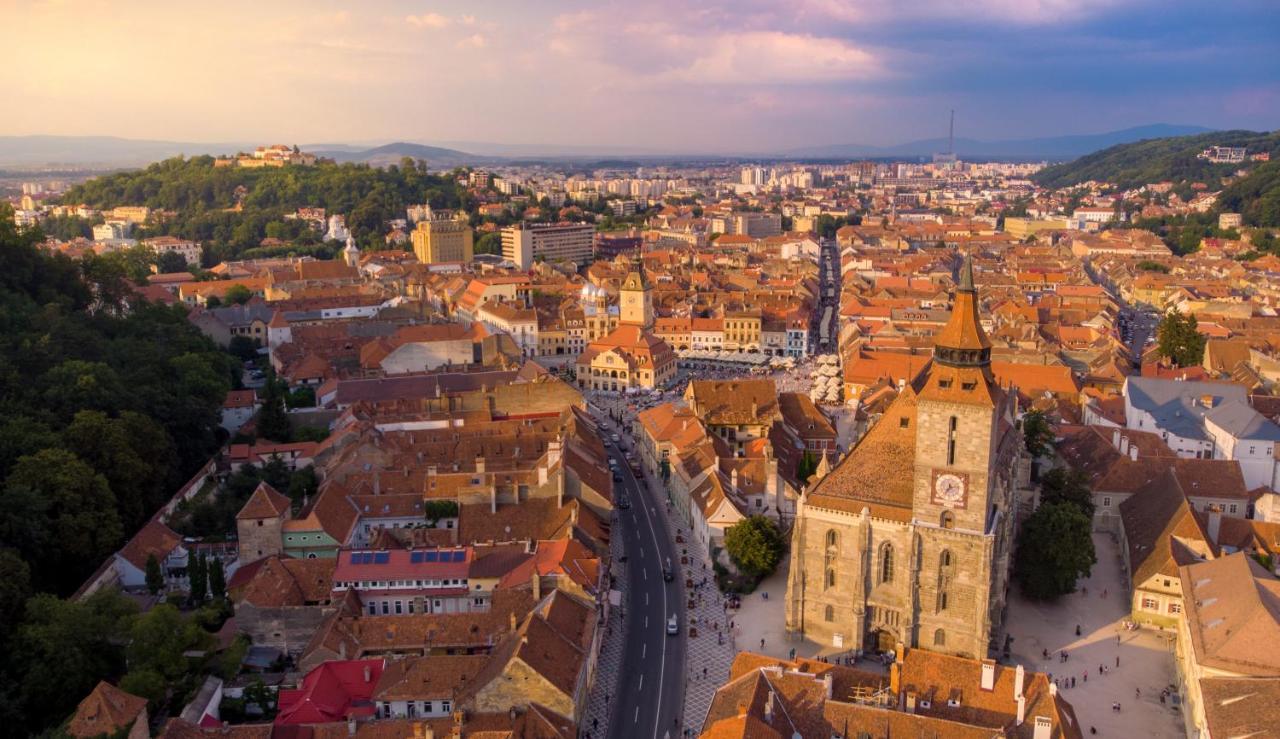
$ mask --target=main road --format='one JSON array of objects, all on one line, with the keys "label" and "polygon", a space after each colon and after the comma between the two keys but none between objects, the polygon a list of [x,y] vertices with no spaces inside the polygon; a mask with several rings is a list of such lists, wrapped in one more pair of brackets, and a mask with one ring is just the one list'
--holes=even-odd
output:
[{"label": "main road", "polygon": [[[683,576],[668,533],[664,511],[665,501],[655,499],[646,486],[632,472],[619,445],[606,441],[607,451],[618,463],[616,468],[623,481],[614,483],[614,499],[619,515],[612,535],[622,535],[626,558],[627,586],[623,603],[626,624],[622,671],[618,679],[618,694],[610,698],[611,722],[609,736],[654,739],[679,736],[685,689],[684,675],[687,627],[682,591]],[[668,636],[666,623],[672,614],[678,619],[678,634]],[[665,581],[663,570],[669,564],[672,574],[671,582]],[[623,443],[630,443],[623,431]]]}]

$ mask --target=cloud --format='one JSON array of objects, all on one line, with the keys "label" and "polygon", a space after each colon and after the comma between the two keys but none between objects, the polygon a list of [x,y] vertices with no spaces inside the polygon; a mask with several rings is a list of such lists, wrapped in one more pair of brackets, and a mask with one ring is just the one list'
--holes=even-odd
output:
[{"label": "cloud", "polygon": [[460,39],[455,45],[459,48],[482,48],[486,46],[487,40],[482,34],[476,33]]},{"label": "cloud", "polygon": [[422,28],[439,29],[444,28],[451,24],[451,19],[438,13],[428,12],[417,15],[410,15],[406,16],[405,21],[409,24],[418,28]]},{"label": "cloud", "polygon": [[908,22],[931,20],[959,21],[985,25],[1035,26],[1079,22],[1120,6],[1137,4],[1138,0],[913,0],[909,2],[897,2],[893,0],[801,0],[797,15],[854,24]]}]

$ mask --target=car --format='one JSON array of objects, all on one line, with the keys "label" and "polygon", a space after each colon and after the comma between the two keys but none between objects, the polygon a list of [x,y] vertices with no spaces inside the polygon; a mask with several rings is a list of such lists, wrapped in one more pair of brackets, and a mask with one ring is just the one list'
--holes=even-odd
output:
[{"label": "car", "polygon": [[623,477],[619,474],[615,473],[612,478],[615,483],[619,483],[623,482]]},{"label": "car", "polygon": [[679,632],[679,625],[677,616],[673,613],[667,621],[666,632],[669,635],[677,635]]},{"label": "car", "polygon": [[618,507],[621,509],[629,509],[631,506],[629,499],[625,496],[621,496],[618,501]]},{"label": "car", "polygon": [[673,572],[668,568],[664,567],[662,572],[663,576],[663,580],[666,582],[671,582],[674,578]]}]

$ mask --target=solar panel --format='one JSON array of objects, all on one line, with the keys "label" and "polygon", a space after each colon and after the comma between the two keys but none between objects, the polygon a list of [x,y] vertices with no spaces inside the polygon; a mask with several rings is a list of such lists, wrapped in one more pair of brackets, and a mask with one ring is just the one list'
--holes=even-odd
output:
[{"label": "solar panel", "polygon": [[374,564],[385,564],[389,563],[389,553],[385,552],[379,552],[374,555]]},{"label": "solar panel", "polygon": [[361,554],[358,552],[352,552],[350,556],[350,564],[361,564]]},{"label": "solar panel", "polygon": [[423,552],[411,552],[411,563],[421,563],[423,560]]},{"label": "solar panel", "polygon": [[373,554],[369,552],[364,552],[366,553],[362,553],[362,564],[369,564],[373,563],[374,559]]},{"label": "solar panel", "polygon": [[465,552],[461,551],[456,551],[452,553],[452,560],[455,562],[461,562],[465,560]]},{"label": "solar panel", "polygon": [[436,562],[438,559],[438,553],[434,551],[424,552],[424,562]]}]

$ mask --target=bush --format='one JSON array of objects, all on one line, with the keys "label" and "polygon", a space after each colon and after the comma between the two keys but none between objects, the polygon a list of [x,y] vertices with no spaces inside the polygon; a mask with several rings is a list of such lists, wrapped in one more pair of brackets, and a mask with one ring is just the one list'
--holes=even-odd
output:
[{"label": "bush", "polygon": [[785,550],[785,542],[777,525],[773,520],[760,515],[753,515],[729,528],[725,534],[725,547],[735,565],[745,574],[757,577],[767,576],[776,568]]}]

